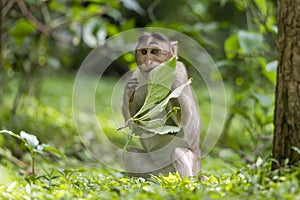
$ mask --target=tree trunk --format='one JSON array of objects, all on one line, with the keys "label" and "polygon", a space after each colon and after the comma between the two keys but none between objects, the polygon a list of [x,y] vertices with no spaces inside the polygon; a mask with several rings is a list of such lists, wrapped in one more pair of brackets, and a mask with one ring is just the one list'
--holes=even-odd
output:
[{"label": "tree trunk", "polygon": [[273,156],[279,163],[273,163],[272,169],[275,169],[284,166],[287,158],[289,159],[289,165],[294,165],[298,163],[300,159],[300,154],[296,151],[300,149],[300,0],[278,0],[278,40],[277,38],[278,46],[278,61],[277,78],[275,107],[274,120],[274,127],[275,125],[273,144]]},{"label": "tree trunk", "polygon": [[0,106],[2,103],[3,93],[4,77],[4,69],[2,53],[3,43],[2,45],[3,39],[3,32],[2,28],[3,22],[3,12],[4,2],[2,1],[0,1]]}]

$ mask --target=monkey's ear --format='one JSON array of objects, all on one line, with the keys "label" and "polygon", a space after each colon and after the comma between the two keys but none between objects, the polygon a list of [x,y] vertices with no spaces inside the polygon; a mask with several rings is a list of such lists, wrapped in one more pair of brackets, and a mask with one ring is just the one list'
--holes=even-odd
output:
[{"label": "monkey's ear", "polygon": [[177,54],[178,50],[178,41],[171,41],[171,52],[173,55],[174,56],[177,58],[178,58]]}]

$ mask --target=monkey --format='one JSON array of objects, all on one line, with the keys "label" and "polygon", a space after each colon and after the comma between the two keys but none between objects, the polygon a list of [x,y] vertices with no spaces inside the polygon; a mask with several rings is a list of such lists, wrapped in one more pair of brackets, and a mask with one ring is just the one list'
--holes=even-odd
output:
[{"label": "monkey", "polygon": [[[139,139],[142,147],[142,149],[134,147],[129,147],[129,151],[123,155],[125,169],[129,175],[135,176],[148,177],[152,174],[154,175],[163,174],[170,172],[177,172],[182,176],[190,177],[197,175],[200,169],[200,118],[197,104],[190,85],[188,85],[178,98],[171,99],[168,104],[168,109],[175,106],[180,107],[179,111],[170,117],[165,124],[176,125],[182,127],[178,133],[170,133],[162,135],[147,133],[141,135]],[[155,32],[143,34],[139,37],[135,52],[135,60],[138,68],[135,70],[125,86],[123,99],[122,110],[123,118],[127,121],[138,112],[144,103],[147,92],[147,80],[149,72],[162,63],[174,57],[177,59],[174,77],[171,88],[173,90],[188,81],[188,77],[186,68],[184,64],[178,60],[178,41],[171,41],[168,37],[161,33]]]}]

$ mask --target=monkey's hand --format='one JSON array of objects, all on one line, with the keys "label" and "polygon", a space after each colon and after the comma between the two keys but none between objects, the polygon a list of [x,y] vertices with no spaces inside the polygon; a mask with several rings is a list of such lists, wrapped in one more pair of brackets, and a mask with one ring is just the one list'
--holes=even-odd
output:
[{"label": "monkey's hand", "polygon": [[129,98],[129,102],[132,102],[133,101],[133,97],[135,92],[136,87],[138,86],[138,82],[137,78],[133,78],[129,80],[126,86],[126,88],[127,94]]}]

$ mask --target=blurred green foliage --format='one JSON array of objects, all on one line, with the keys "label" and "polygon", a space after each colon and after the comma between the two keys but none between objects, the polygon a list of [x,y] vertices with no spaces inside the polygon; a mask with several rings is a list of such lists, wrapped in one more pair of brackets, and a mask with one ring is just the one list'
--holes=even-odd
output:
[{"label": "blurred green foliage", "polygon": [[[268,158],[271,153],[273,122],[274,86],[276,79],[277,56],[275,39],[277,34],[276,21],[276,0],[175,0],[171,2],[159,0],[152,1],[142,0],[74,0],[70,1],[58,0],[1,0],[2,19],[0,23],[1,52],[0,83],[0,130],[5,129],[15,132],[26,131],[37,136],[41,142],[53,145],[66,154],[70,160],[75,159],[75,163],[82,162],[95,162],[82,143],[74,125],[72,110],[72,89],[76,71],[89,52],[107,38],[126,30],[148,26],[170,28],[192,37],[204,47],[216,62],[226,87],[228,113],[222,134],[216,147],[204,160],[203,169],[213,167],[215,162],[221,163],[219,168],[231,168],[237,163],[253,163],[257,161],[257,157]],[[134,197],[144,197],[165,196],[180,197],[187,193],[195,197],[200,195],[205,198],[228,198],[238,195],[245,197],[252,195],[275,197],[289,196],[279,187],[288,188],[295,182],[295,177],[273,177],[266,176],[268,164],[256,171],[250,168],[242,168],[234,173],[217,176],[211,175],[202,183],[185,181],[179,182],[166,180],[162,177],[149,181],[109,177],[104,178],[94,175],[97,171],[91,170],[93,175],[85,174],[75,171],[77,179],[70,175],[66,178],[66,172],[56,170],[53,174],[45,169],[47,175],[37,180],[35,185],[17,180],[6,187],[0,186],[0,190],[9,199],[11,195],[17,195],[19,191],[13,188],[24,189],[23,193],[37,199],[40,188],[48,188],[51,193],[43,192],[51,198],[75,197],[69,191],[78,191],[78,197],[85,197],[102,192],[103,198]],[[105,134],[119,146],[123,147],[127,139],[117,131],[111,116],[111,98],[116,80],[128,70],[134,67],[134,56],[130,53],[124,55],[114,62],[105,76],[96,92],[97,103],[96,108],[97,116],[102,123]],[[0,135],[0,162],[5,166],[11,166],[10,161],[25,171],[28,167],[28,155],[25,147],[18,142],[4,135]],[[200,106],[203,138],[210,122],[210,97],[201,80],[192,80]],[[49,158],[38,158],[42,163],[61,162],[49,155]],[[62,162],[60,166],[69,165],[69,162]],[[189,72],[192,77],[194,71],[189,67]],[[173,188],[183,188],[177,193]],[[197,191],[189,189],[197,186]],[[82,137],[90,137],[88,133]]]},{"label": "blurred green foliage", "polygon": [[[18,132],[25,128],[33,132],[44,132],[45,140],[51,139],[55,141],[62,137],[74,136],[75,131],[72,127],[71,112],[65,103],[70,101],[71,91],[62,91],[67,95],[61,95],[50,100],[45,97],[44,93],[49,94],[57,93],[58,89],[46,89],[42,88],[43,83],[48,84],[45,80],[49,73],[64,70],[70,73],[72,69],[77,69],[89,51],[109,37],[122,31],[137,27],[152,26],[171,28],[186,34],[192,37],[205,47],[216,62],[227,86],[229,108],[229,112],[220,143],[226,147],[232,148],[238,152],[246,152],[244,156],[264,148],[267,156],[269,154],[270,142],[269,138],[272,132],[273,97],[275,78],[276,63],[275,38],[276,34],[275,7],[275,2],[265,0],[261,1],[253,0],[233,1],[229,0],[199,1],[190,0],[180,1],[176,0],[171,5],[165,1],[108,1],[102,0],[96,1],[43,1],[27,0],[25,1],[2,1],[2,42],[2,67],[0,90],[2,94],[10,94],[10,96],[0,95],[1,105],[2,126]],[[116,67],[111,69],[113,74],[122,74],[134,61],[132,54],[126,54],[115,63]],[[57,109],[47,105],[60,106],[64,110],[62,116]],[[62,85],[72,85],[68,79],[61,78]],[[201,102],[201,110],[206,113],[206,105]],[[53,135],[49,139],[47,131],[52,131]],[[201,116],[205,123],[207,117]],[[58,123],[52,121],[59,117]],[[64,133],[56,136],[57,131]],[[46,131],[44,123],[48,124]]]}]

